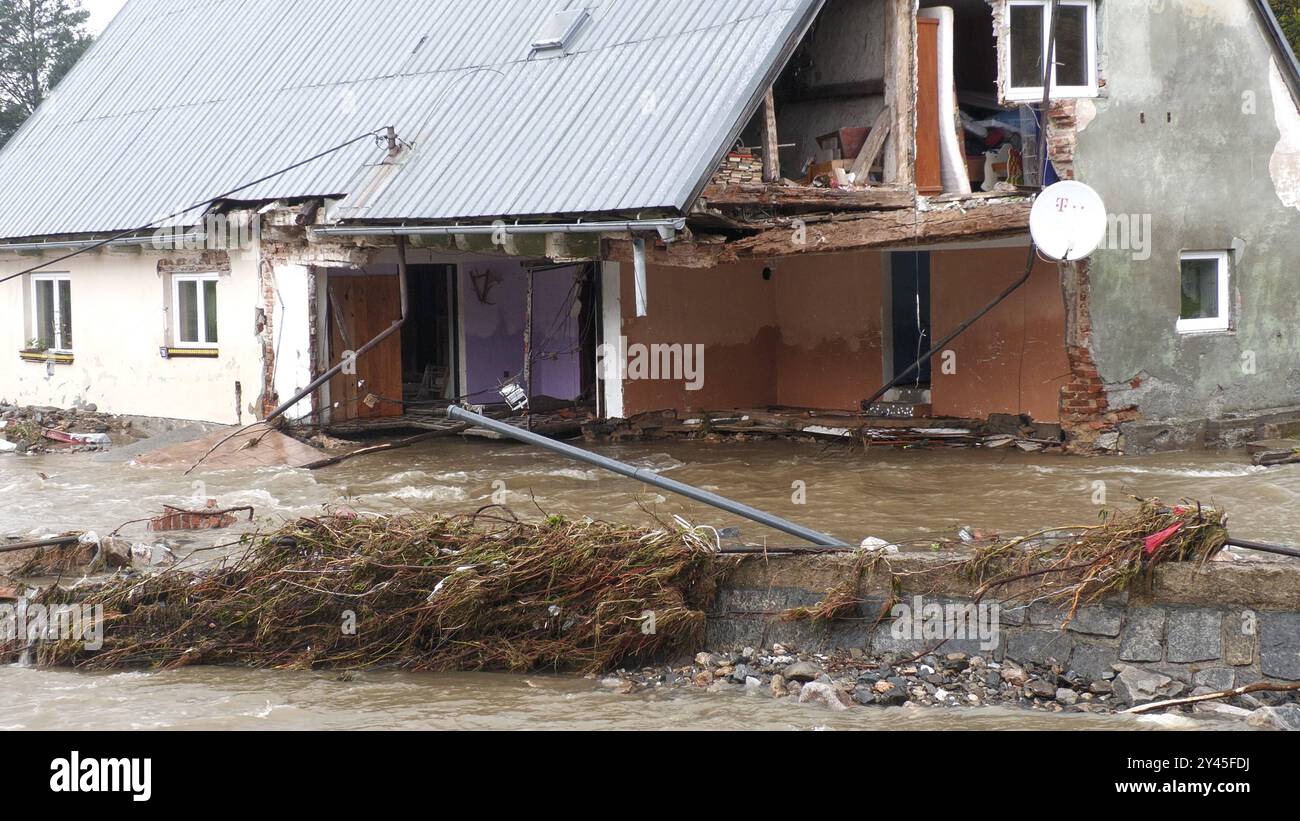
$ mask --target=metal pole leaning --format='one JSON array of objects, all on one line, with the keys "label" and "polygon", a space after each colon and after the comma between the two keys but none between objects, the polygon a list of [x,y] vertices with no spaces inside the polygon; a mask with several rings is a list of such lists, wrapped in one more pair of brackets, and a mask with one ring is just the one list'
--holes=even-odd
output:
[{"label": "metal pole leaning", "polygon": [[724,497],[658,475],[649,469],[639,468],[471,412],[453,405],[448,412],[449,418],[483,428],[499,434],[647,484],[722,510],[823,547],[851,547],[847,543],[830,536]]}]

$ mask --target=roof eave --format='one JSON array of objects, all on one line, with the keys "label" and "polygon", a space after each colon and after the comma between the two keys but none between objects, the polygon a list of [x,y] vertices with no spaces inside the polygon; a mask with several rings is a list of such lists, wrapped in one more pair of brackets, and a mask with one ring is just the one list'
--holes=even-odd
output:
[{"label": "roof eave", "polygon": [[1282,66],[1284,78],[1298,107],[1300,107],[1300,61],[1288,40],[1278,20],[1274,14],[1268,0],[1252,0],[1264,27],[1272,42],[1279,61]]}]

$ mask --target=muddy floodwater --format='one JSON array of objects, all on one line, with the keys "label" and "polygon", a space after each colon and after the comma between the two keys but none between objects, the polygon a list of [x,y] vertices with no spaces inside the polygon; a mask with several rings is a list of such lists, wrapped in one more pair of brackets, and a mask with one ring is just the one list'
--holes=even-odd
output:
[{"label": "muddy floodwater", "polygon": [[724,730],[1019,730],[1028,729],[1105,730],[1204,729],[1206,725],[1183,718],[1157,720],[1079,715],[1066,717],[998,709],[962,711],[950,710],[861,709],[838,713],[786,699],[778,701],[759,695],[710,694],[679,691],[626,696],[601,689],[595,682],[580,679],[491,675],[430,675],[367,673],[345,682],[333,675],[197,669],[162,673],[83,674],[0,668],[0,689],[7,699],[0,730],[174,730],[633,730],[637,729]]},{"label": "muddy floodwater", "polygon": [[[1116,718],[1039,716],[993,710],[914,712],[863,709],[840,715],[756,697],[680,693],[628,697],[605,692],[592,680],[500,676],[421,676],[369,672],[348,683],[323,675],[214,670],[98,675],[0,668],[0,691],[5,701],[0,729],[82,728],[275,729],[593,728],[960,729],[1157,727],[1161,724]],[[659,443],[602,448],[601,452],[794,519],[854,543],[868,537],[921,544],[971,526],[989,532],[1012,533],[1095,523],[1100,499],[1121,505],[1131,496],[1196,499],[1228,509],[1238,538],[1289,543],[1300,541],[1300,466],[1257,469],[1241,454],[1196,454],[1086,461],[1014,451],[936,450],[829,450],[801,443]],[[753,543],[792,544],[788,538],[640,485],[513,444],[445,440],[316,472],[272,469],[208,472],[185,477],[182,468],[138,468],[124,462],[125,453],[0,457],[0,535],[17,536],[83,529],[106,534],[128,521],[156,516],[164,504],[191,508],[202,498],[217,498],[222,507],[254,506],[257,528],[321,512],[327,506],[377,513],[474,511],[505,496],[520,517],[540,518],[542,512],[636,523],[681,516],[696,524],[740,528],[742,538]],[[193,547],[232,537],[225,531],[194,538]],[[132,525],[122,535],[146,541],[142,525]]]}]

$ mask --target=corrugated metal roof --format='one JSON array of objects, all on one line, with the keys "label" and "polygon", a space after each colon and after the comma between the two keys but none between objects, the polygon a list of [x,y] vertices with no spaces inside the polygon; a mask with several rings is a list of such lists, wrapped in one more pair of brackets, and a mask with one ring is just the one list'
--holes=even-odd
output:
[{"label": "corrugated metal roof", "polygon": [[[0,238],[128,230],[221,193],[387,124],[415,147],[380,185],[367,177],[386,152],[366,141],[243,193],[239,199],[257,200],[338,195],[369,187],[364,201],[349,201],[342,213],[364,219],[446,220],[684,208],[734,136],[781,62],[821,5],[821,0],[185,0],[131,0],[46,104],[0,154]],[[580,7],[592,13],[562,58],[535,58],[530,44],[556,10]]]}]

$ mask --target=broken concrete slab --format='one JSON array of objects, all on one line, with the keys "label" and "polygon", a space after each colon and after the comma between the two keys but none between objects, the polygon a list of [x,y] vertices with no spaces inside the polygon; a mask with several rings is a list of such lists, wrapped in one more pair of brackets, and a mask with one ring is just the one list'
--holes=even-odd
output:
[{"label": "broken concrete slab", "polygon": [[[192,440],[172,445],[138,455],[132,464],[154,467],[181,467],[188,469],[203,460],[201,470],[254,469],[270,467],[299,468],[321,461],[327,456],[324,452],[276,431],[257,429],[234,433],[227,429]],[[203,458],[215,448],[211,455]]]},{"label": "broken concrete slab", "polygon": [[1253,443],[1247,447],[1256,466],[1278,466],[1288,464],[1300,463],[1300,440],[1294,439],[1285,439],[1281,440],[1269,440]]}]

